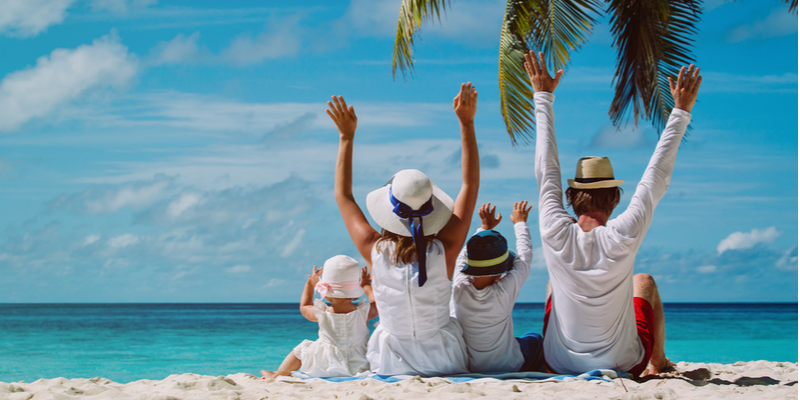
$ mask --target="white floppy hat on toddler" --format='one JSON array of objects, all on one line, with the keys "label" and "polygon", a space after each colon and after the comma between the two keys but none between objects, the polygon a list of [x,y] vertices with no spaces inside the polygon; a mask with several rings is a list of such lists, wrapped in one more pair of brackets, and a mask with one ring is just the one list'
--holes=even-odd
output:
[{"label": "white floppy hat on toddler", "polygon": [[337,255],[329,259],[324,263],[322,276],[315,287],[322,297],[341,298],[357,298],[363,295],[364,291],[360,284],[361,269],[358,262],[354,259],[348,256],[342,255]]}]

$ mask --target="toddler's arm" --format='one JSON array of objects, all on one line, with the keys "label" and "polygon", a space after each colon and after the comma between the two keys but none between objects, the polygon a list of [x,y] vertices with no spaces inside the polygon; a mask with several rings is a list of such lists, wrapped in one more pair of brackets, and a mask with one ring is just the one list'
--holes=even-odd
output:
[{"label": "toddler's arm", "polygon": [[308,275],[308,279],[304,287],[300,303],[300,310],[302,315],[312,322],[319,322],[314,311],[313,298],[316,284],[318,283],[323,270],[323,268],[316,269],[318,268],[314,265],[312,274]]},{"label": "toddler's arm", "polygon": [[[511,219],[515,226],[515,233],[517,237],[517,241],[516,245],[517,249],[517,256],[528,269],[532,261],[532,245],[527,224],[528,215],[533,206],[528,206],[528,201],[519,201],[514,204]],[[518,229],[517,224],[519,223],[525,224]]]},{"label": "toddler's arm", "polygon": [[481,222],[481,228],[484,230],[492,230],[499,224],[502,219],[502,215],[498,213],[495,217],[496,206],[492,206],[491,203],[483,203],[479,210],[479,214]]},{"label": "toddler's arm", "polygon": [[371,275],[366,265],[362,269],[361,281],[361,285],[365,293],[369,300],[370,304],[370,308],[368,316],[368,320],[378,317],[379,314],[376,302],[375,302],[373,290],[371,284]]}]

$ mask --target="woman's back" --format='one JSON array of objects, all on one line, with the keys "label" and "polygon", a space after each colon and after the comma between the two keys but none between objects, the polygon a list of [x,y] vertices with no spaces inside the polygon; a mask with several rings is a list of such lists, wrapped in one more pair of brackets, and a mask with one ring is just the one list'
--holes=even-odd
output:
[{"label": "woman's back", "polygon": [[376,244],[372,252],[373,289],[376,303],[381,314],[380,324],[370,339],[367,355],[372,371],[381,374],[417,374],[425,376],[447,375],[467,372],[467,356],[461,330],[456,321],[449,316],[449,304],[451,293],[451,284],[447,276],[444,251],[441,242],[434,240],[427,250],[427,281],[421,288],[418,283],[418,263],[391,265],[391,258],[395,245],[391,241]]}]

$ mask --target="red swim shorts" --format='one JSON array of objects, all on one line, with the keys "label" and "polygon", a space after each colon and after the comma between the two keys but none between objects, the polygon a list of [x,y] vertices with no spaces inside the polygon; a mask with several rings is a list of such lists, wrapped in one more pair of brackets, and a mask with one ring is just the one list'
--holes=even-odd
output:
[{"label": "red swim shorts", "polygon": [[[654,340],[654,312],[650,303],[642,297],[633,297],[638,336],[645,350],[645,354],[643,360],[638,364],[626,372],[638,377],[647,366],[652,353]],[[552,307],[551,298],[548,297],[545,310],[543,336],[546,336],[547,327]],[[545,365],[549,368],[545,359]]]}]

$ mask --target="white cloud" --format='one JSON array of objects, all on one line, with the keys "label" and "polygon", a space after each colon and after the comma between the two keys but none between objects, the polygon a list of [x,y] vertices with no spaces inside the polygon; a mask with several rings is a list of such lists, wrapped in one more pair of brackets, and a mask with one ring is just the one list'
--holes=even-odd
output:
[{"label": "white cloud", "polygon": [[110,238],[107,242],[110,247],[115,248],[122,248],[137,244],[141,239],[137,236],[129,233],[121,235]]},{"label": "white cloud", "polygon": [[788,12],[788,7],[778,7],[764,19],[748,24],[741,25],[734,28],[728,33],[727,38],[728,42],[732,43],[736,43],[753,39],[761,39],[796,34],[798,30],[798,20],[796,14]]},{"label": "white cloud", "polygon": [[763,229],[753,229],[750,233],[740,232],[734,232],[720,242],[717,248],[718,253],[721,254],[728,250],[732,250],[749,249],[760,243],[772,243],[781,234],[774,226]]},{"label": "white cloud", "polygon": [[157,0],[91,0],[91,8],[96,11],[108,11],[116,13],[125,13],[132,10],[141,9],[157,3]]},{"label": "white cloud", "polygon": [[98,241],[100,238],[100,236],[98,235],[89,235],[84,238],[83,246],[87,246]]},{"label": "white cloud", "polygon": [[243,65],[258,63],[266,59],[274,59],[295,56],[299,51],[302,43],[297,33],[297,16],[279,21],[273,18],[268,24],[268,29],[254,37],[250,35],[244,34],[233,39],[229,47],[222,52],[220,56],[221,60]]},{"label": "white cloud", "polygon": [[[135,181],[116,186],[94,186],[74,195],[61,195],[51,205],[51,209],[64,209],[86,214],[105,214],[114,212],[125,207],[130,207],[136,209],[144,207],[153,203],[169,193],[167,190],[175,179],[162,174],[154,177],[148,181]],[[191,200],[183,200],[183,202],[175,206],[174,210],[181,212],[193,204],[186,203]]]},{"label": "white cloud", "polygon": [[187,36],[179,34],[174,38],[169,41],[162,41],[151,50],[151,54],[152,58],[151,63],[155,65],[166,64],[193,63],[201,61],[211,55],[205,47],[201,48],[198,43],[200,36],[199,31]]},{"label": "white cloud", "polygon": [[292,240],[286,245],[281,254],[282,257],[287,257],[291,256],[302,242],[303,238],[305,234],[305,229],[299,229],[296,233]]},{"label": "white cloud", "polygon": [[225,268],[225,272],[227,272],[233,274],[237,274],[249,272],[252,270],[251,266],[247,265],[238,265],[227,268]]},{"label": "white cloud", "polygon": [[113,33],[93,41],[91,45],[82,45],[74,49],[56,49],[48,56],[40,57],[34,67],[14,72],[5,76],[0,84],[0,131],[12,131],[33,118],[46,116],[58,107],[78,98],[90,90],[126,85],[137,73],[137,60]]},{"label": "white cloud", "polygon": [[781,75],[743,75],[720,72],[707,72],[703,74],[704,78],[702,91],[707,92],[725,93],[728,92],[743,93],[760,92],[797,92],[798,76],[796,73],[785,73]]},{"label": "white cloud", "polygon": [[174,218],[180,216],[183,212],[201,202],[202,199],[200,195],[193,193],[183,193],[179,198],[174,200],[170,202],[167,208],[167,213]]},{"label": "white cloud", "polygon": [[49,26],[62,23],[66,14],[66,10],[75,0],[4,0],[0,6],[3,10],[0,13],[0,33],[4,33],[11,36],[26,37],[34,36],[46,30]]},{"label": "white cloud", "polygon": [[598,149],[622,149],[645,148],[653,148],[656,141],[656,136],[651,130],[638,127],[634,129],[629,127],[617,128],[612,126],[608,126],[601,129],[593,136],[590,143],[590,147]]},{"label": "white cloud", "polygon": [[703,274],[716,272],[718,268],[714,265],[704,265],[706,266],[701,266],[696,268],[697,272]]},{"label": "white cloud", "polygon": [[796,245],[788,249],[783,253],[781,257],[776,263],[776,268],[783,270],[796,270],[798,267],[798,246]]}]

